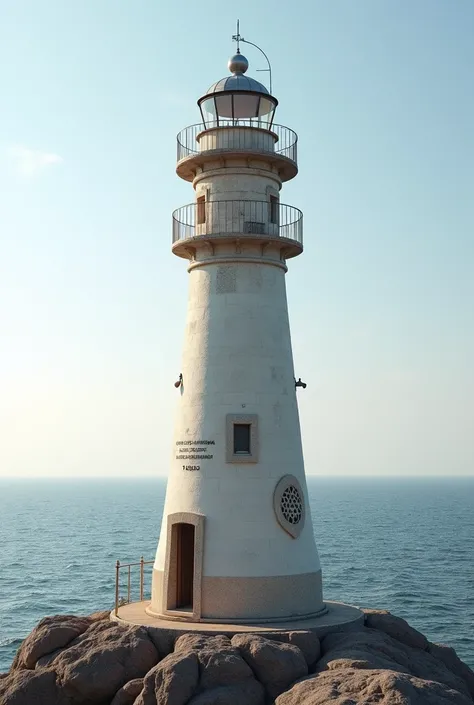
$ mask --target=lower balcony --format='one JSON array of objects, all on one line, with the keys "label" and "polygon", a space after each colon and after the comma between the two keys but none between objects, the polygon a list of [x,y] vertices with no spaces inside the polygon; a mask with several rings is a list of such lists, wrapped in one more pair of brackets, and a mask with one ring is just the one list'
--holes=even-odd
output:
[{"label": "lower balcony", "polygon": [[177,245],[199,240],[216,240],[227,237],[250,238],[264,242],[269,240],[280,239],[290,246],[285,256],[290,257],[300,254],[303,248],[303,213],[295,207],[280,203],[275,199],[270,201],[238,200],[224,200],[192,203],[177,209],[173,214],[173,250],[180,255]]}]

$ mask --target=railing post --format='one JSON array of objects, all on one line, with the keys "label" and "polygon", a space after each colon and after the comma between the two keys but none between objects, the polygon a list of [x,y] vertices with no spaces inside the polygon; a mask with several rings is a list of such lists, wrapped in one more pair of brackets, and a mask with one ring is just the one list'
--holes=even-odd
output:
[{"label": "railing post", "polygon": [[140,561],[140,602],[143,601],[144,589],[144,558],[145,557],[141,556]]},{"label": "railing post", "polygon": [[128,590],[127,599],[128,603],[130,603],[131,591],[131,567],[129,563],[128,568]]},{"label": "railing post", "polygon": [[114,613],[116,617],[118,614],[119,591],[119,578],[120,562],[118,559],[116,562],[116,570],[115,591],[115,608]]}]

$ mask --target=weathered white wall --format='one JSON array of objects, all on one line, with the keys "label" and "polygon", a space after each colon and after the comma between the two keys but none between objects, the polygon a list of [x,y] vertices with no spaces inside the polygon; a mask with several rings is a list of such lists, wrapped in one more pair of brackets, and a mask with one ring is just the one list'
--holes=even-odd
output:
[{"label": "weathered white wall", "polygon": [[[314,542],[306,489],[295,388],[284,274],[284,270],[276,266],[241,263],[232,264],[206,264],[191,271],[187,321],[182,368],[184,383],[179,399],[172,460],[161,537],[166,538],[165,522],[167,513],[187,511],[202,513],[206,518],[203,576],[266,576],[316,572],[320,567]],[[286,474],[295,474],[304,489],[307,521],[300,537],[294,541],[278,524],[273,509],[273,491],[279,479]],[[259,432],[259,462],[255,464],[229,464],[225,462],[226,415],[230,413],[258,414]],[[176,460],[177,440],[215,440],[215,446],[208,446],[214,458],[206,460]],[[155,569],[164,570],[165,540],[160,540]],[[200,465],[200,471],[183,471],[183,465]]]},{"label": "weathered white wall", "polygon": [[227,127],[223,129],[219,127],[214,129],[209,129],[201,133],[198,140],[200,151],[217,150],[229,150],[233,148],[239,149],[258,150],[266,152],[271,152],[275,151],[275,144],[276,136],[269,131],[257,130],[253,128],[235,127]]},{"label": "weathered white wall", "polygon": [[278,196],[281,184],[277,175],[271,175],[270,171],[267,175],[263,175],[256,170],[236,166],[227,168],[223,174],[223,170],[209,174],[204,172],[195,182],[197,196],[205,195],[211,200],[250,200],[267,201],[269,192]]}]

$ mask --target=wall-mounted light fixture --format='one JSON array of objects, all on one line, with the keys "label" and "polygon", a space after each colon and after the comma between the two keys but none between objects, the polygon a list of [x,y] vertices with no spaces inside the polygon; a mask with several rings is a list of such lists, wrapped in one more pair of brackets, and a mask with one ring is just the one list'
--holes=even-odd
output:
[{"label": "wall-mounted light fixture", "polygon": [[297,381],[295,377],[295,388],[300,387],[301,387],[306,390],[307,384],[303,382],[302,381],[299,377]]},{"label": "wall-mounted light fixture", "polygon": [[177,388],[181,387],[183,382],[183,376],[181,372],[178,379],[174,384],[174,386]]}]

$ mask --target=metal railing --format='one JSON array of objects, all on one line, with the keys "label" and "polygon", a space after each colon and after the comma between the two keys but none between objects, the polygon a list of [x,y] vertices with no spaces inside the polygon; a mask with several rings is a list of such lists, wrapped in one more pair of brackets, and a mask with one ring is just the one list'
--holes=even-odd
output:
[{"label": "metal railing", "polygon": [[173,243],[198,237],[214,236],[234,234],[244,235],[261,235],[271,238],[286,238],[303,244],[303,214],[299,209],[276,201],[224,200],[188,204],[173,212]]},{"label": "metal railing", "polygon": [[[267,122],[253,120],[220,120],[213,123],[201,123],[186,127],[177,136],[177,160],[179,161],[187,157],[216,149],[249,150],[249,127],[254,129],[251,142],[251,148],[257,150],[283,156],[297,163],[297,134],[292,130],[284,126],[273,124],[269,127]],[[199,143],[198,137],[203,132],[217,128],[234,128],[228,132],[224,129],[220,130],[219,138],[214,147]]]},{"label": "metal railing", "polygon": [[[115,593],[115,603],[114,612],[117,617],[119,606],[130,603],[131,599],[132,587],[131,581],[132,573],[131,568],[139,566],[139,598],[140,602],[144,600],[145,578],[145,566],[153,564],[155,561],[145,561],[142,555],[139,562],[133,563],[121,563],[117,559],[116,566]],[[121,597],[120,594],[120,571],[126,568],[127,574],[127,598]]]}]

